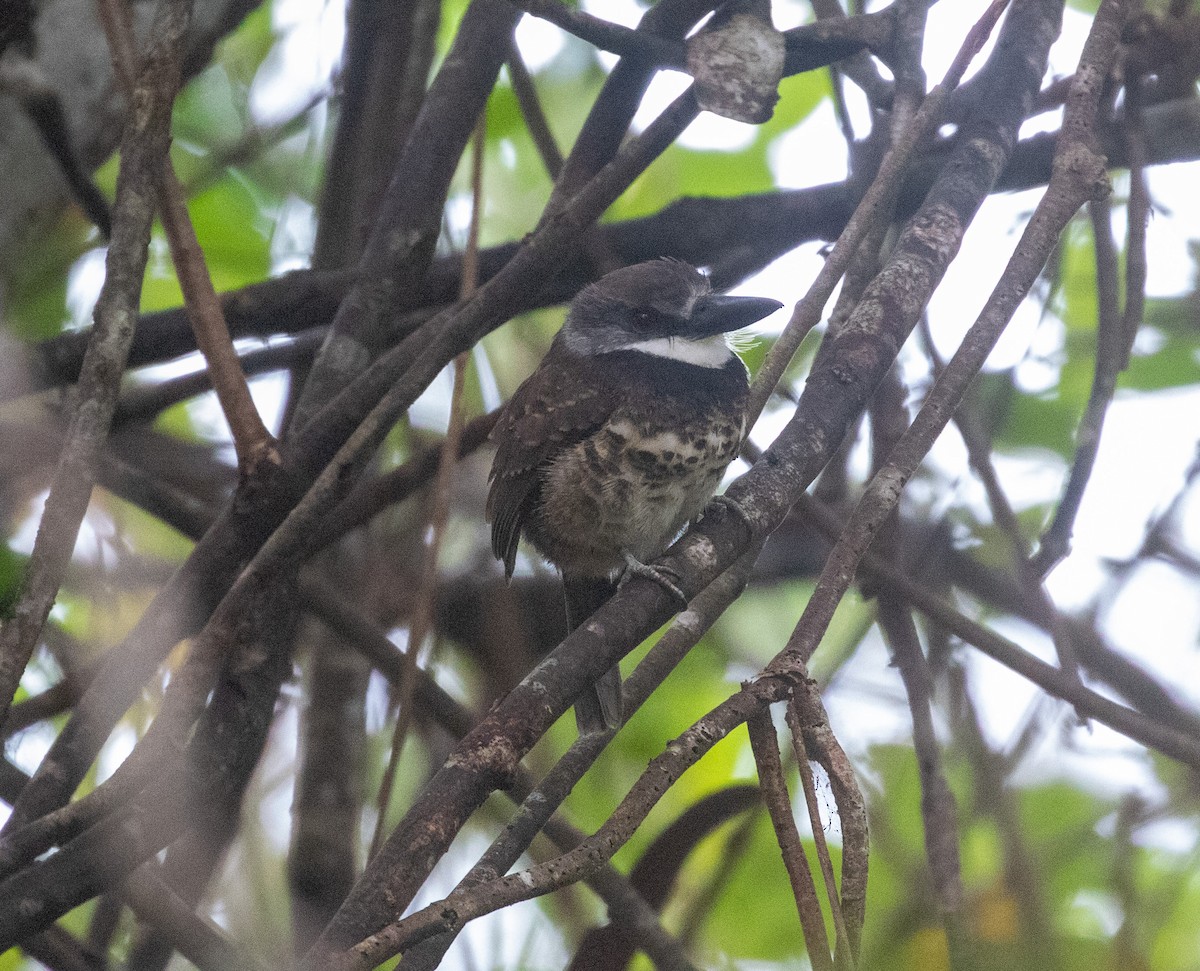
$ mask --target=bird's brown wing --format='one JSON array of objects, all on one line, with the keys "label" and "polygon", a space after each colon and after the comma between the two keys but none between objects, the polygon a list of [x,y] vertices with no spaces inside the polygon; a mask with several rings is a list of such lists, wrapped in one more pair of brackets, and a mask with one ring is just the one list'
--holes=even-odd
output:
[{"label": "bird's brown wing", "polygon": [[521,530],[539,501],[542,468],[564,450],[587,438],[607,421],[621,396],[610,391],[603,367],[553,346],[537,370],[520,386],[508,404],[491,436],[497,447],[490,478],[491,482],[486,514],[491,523],[492,551],[504,563],[506,575],[511,577]]}]

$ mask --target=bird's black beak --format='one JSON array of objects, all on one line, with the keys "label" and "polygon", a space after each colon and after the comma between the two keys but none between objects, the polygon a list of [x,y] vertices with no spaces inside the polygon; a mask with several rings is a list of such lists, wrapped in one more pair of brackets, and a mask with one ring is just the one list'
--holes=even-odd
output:
[{"label": "bird's black beak", "polygon": [[716,295],[700,297],[695,303],[685,336],[689,338],[696,338],[734,331],[763,319],[783,306],[781,302],[768,298]]}]

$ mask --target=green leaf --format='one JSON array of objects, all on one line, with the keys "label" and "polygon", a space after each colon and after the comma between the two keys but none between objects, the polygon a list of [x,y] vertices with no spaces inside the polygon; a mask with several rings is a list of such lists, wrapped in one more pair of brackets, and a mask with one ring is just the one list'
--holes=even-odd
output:
[{"label": "green leaf", "polygon": [[15,604],[22,583],[29,558],[14,551],[6,545],[0,545],[0,617],[8,619]]},{"label": "green leaf", "polygon": [[[705,940],[711,950],[738,960],[793,961],[804,953],[804,945],[795,903],[789,885],[781,855],[769,817],[764,811],[758,815],[748,847],[705,925]],[[814,848],[806,841],[805,849],[810,859],[816,860]],[[711,865],[700,869],[706,876],[711,872]]]}]

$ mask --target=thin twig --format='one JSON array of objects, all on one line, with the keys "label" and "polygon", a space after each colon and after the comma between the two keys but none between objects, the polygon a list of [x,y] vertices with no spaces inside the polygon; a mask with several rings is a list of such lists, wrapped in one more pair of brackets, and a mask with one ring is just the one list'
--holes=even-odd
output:
[{"label": "thin twig", "polygon": [[[1013,642],[965,616],[943,598],[914,582],[903,572],[867,552],[861,559],[861,567],[877,583],[883,585],[959,638],[1036,685],[1049,694],[1066,701],[1084,713],[1145,746],[1156,750],[1200,771],[1200,739],[1117,702],[1086,687],[1081,687],[1056,667],[1046,663]],[[838,518],[806,496],[798,503],[801,509],[830,539],[842,534],[844,526]]]},{"label": "thin twig", "polygon": [[[273,437],[263,422],[251,395],[201,249],[187,210],[182,188],[168,154],[164,158],[158,178],[158,207],[196,343],[205,360],[212,385],[231,432],[240,468],[245,475],[253,475],[261,462],[280,463]],[[132,20],[125,0],[99,0],[99,11],[112,53],[117,76],[131,93],[136,64]]]},{"label": "thin twig", "polygon": [[[604,750],[613,736],[603,733],[588,733],[578,737],[568,750],[523,801],[517,813],[456,888],[456,893],[506,873],[530,846],[539,830],[546,826],[563,801]],[[694,599],[686,612],[679,615],[623,684],[622,709],[628,719],[642,706],[745,587],[756,553],[745,555]],[[405,958],[416,969],[436,967],[456,935],[446,932],[420,945]],[[391,955],[383,946],[384,931],[372,958]]]},{"label": "thin twig", "polygon": [[[823,824],[816,795],[814,778],[803,736],[803,732],[796,727],[792,727],[792,735],[799,776],[812,831],[816,852],[835,929],[834,964],[840,971],[853,968],[855,959],[850,944]],[[790,705],[786,709],[790,727],[794,716],[795,707]]]},{"label": "thin twig", "polygon": [[[464,424],[463,407],[467,359],[467,352],[461,352],[453,362],[453,380],[448,427],[439,455],[438,469],[432,486],[433,506],[430,516],[430,539],[425,551],[421,577],[409,630],[409,648],[406,654],[406,670],[396,702],[397,716],[389,758],[377,795],[377,820],[370,851],[372,857],[376,854],[385,836],[388,806],[400,757],[411,724],[417,660],[432,623],[438,578],[438,558],[449,513],[451,479],[457,458]],[[486,111],[479,116],[473,140],[471,177],[473,202],[463,263],[460,299],[467,300],[473,294],[478,276],[478,245],[483,206],[483,159],[486,143]]]},{"label": "thin twig", "polygon": [[663,67],[685,68],[686,54],[682,44],[672,42],[645,31],[631,29],[567,6],[557,0],[512,0],[514,5],[534,16],[548,21],[598,48],[627,57],[646,59]]},{"label": "thin twig", "polygon": [[943,81],[928,95],[911,124],[905,126],[886,154],[875,179],[856,208],[805,296],[797,303],[788,324],[773,345],[757,375],[752,388],[746,428],[752,427],[806,335],[820,322],[822,312],[837,283],[844,274],[861,242],[880,221],[890,217],[895,196],[914,152],[935,128],[947,101],[971,61],[981,48],[1009,0],[994,0],[986,13],[969,33]]},{"label": "thin twig", "polygon": [[931,712],[932,683],[930,673],[909,608],[889,597],[880,604],[881,623],[905,688],[912,721],[914,750],[921,782],[921,809],[929,871],[952,954],[956,954],[965,943],[961,919],[963,896],[956,803],[944,773],[940,748],[935,734]]},{"label": "thin twig", "polygon": [[1146,268],[1146,227],[1150,208],[1145,176],[1145,135],[1141,124],[1140,81],[1132,78],[1126,88],[1126,149],[1130,170],[1130,190],[1127,211],[1125,310],[1119,308],[1118,259],[1111,224],[1111,208],[1107,199],[1094,202],[1090,208],[1095,253],[1098,306],[1096,355],[1091,393],[1076,433],[1076,453],[1053,520],[1043,534],[1031,567],[1043,577],[1069,553],[1074,525],[1097,459],[1105,420],[1116,391],[1119,375],[1128,365],[1132,343],[1141,324],[1144,307]]},{"label": "thin twig", "polygon": [[[660,912],[666,907],[688,858],[707,837],[737,816],[754,819],[757,814],[747,811],[761,806],[761,795],[757,786],[736,784],[716,791],[694,802],[659,833],[643,852],[628,874],[629,885],[653,911]],[[641,943],[614,919],[606,925],[592,928],[581,939],[567,971],[607,968],[613,971],[627,967]],[[664,971],[668,968],[694,968],[686,956],[686,945],[682,937],[675,944],[675,954],[666,960],[646,952],[656,967]],[[414,956],[411,951],[404,961],[409,963]],[[556,817],[549,821],[552,828],[556,822]]]},{"label": "thin twig", "polygon": [[[856,964],[860,957],[861,938],[865,917],[866,893],[869,868],[869,838],[864,800],[851,764],[832,730],[816,684],[805,679],[795,685],[788,698],[786,721],[792,735],[793,746],[801,763],[807,758],[818,762],[826,772],[839,816],[842,838],[841,885],[836,913],[840,914],[839,937],[835,958],[842,961],[842,940],[848,945],[850,963]],[[814,821],[814,837],[819,826],[819,815]]]},{"label": "thin twig", "polygon": [[163,168],[159,189],[159,205],[163,225],[198,347],[204,356],[214,391],[231,432],[242,475],[259,475],[261,463],[280,464],[274,437],[266,427],[255,404],[236,352],[217,296],[183,198],[183,190],[169,162]]},{"label": "thin twig", "polygon": [[[750,718],[747,723],[751,745],[759,776],[759,782],[783,859],[800,919],[808,955],[815,971],[832,971],[834,965],[830,952],[829,943],[812,873],[792,814],[791,801],[785,782],[775,729],[768,709],[763,709]],[[820,828],[819,817],[814,823],[815,830]]]},{"label": "thin twig", "polygon": [[600,829],[572,851],[518,873],[457,892],[394,923],[356,945],[349,954],[331,954],[325,965],[330,971],[371,967],[378,953],[396,954],[435,934],[460,929],[469,921],[524,900],[530,899],[578,881],[611,858],[683,772],[703,758],[717,742],[770,703],[784,699],[786,688],[781,681],[770,680],[748,685],[687,730],[655,758]]},{"label": "thin twig", "polygon": [[100,448],[108,433],[134,331],[149,242],[155,180],[168,146],[171,109],[179,84],[182,41],[191,14],[189,0],[173,0],[157,15],[153,43],[133,94],[138,107],[129,114],[122,145],[112,239],[106,259],[106,278],[96,305],[93,331],[76,390],[76,402],[21,590],[11,616],[0,629],[0,719],[2,723],[62,582],[92,492]]},{"label": "thin twig", "polygon": [[552,180],[557,179],[562,169],[564,159],[548,123],[535,87],[514,38],[509,56],[506,63],[514,92],[528,131],[546,170]]},{"label": "thin twig", "polygon": [[[512,798],[523,800],[517,815],[460,884],[460,888],[507,871],[530,846],[540,829],[564,852],[582,842],[584,836],[551,815],[603,748],[598,745],[584,751],[583,742],[597,738],[593,735],[580,739],[537,787],[522,768],[505,792]],[[672,625],[625,683],[625,711],[633,712],[744,587],[750,563],[746,560],[736,576],[714,582],[705,605],[707,591],[693,603],[696,620]],[[406,662],[403,651],[394,645],[381,630],[326,587],[309,581],[301,587],[306,602],[322,620],[363,654],[396,688],[402,683]],[[603,868],[587,878],[588,883],[610,907],[610,915],[660,966],[689,967],[676,941],[662,928],[650,908],[615,870]],[[424,709],[456,739],[466,735],[476,719],[418,667],[417,696]],[[437,966],[454,937],[425,941],[404,958],[415,969]]]},{"label": "thin twig", "polygon": [[[784,670],[791,659],[806,663],[827,627],[835,609],[853,579],[856,565],[897,502],[904,486],[951,417],[1014,312],[1039,275],[1064,226],[1083,202],[1108,188],[1103,159],[1093,150],[1094,136],[1091,128],[1108,59],[1117,41],[1125,0],[1110,0],[1101,7],[1087,42],[1076,77],[1080,80],[1069,101],[1054,176],[984,308],[934,386],[910,428],[890,454],[887,463],[874,476],[829,557],[816,588],[782,655],[770,664],[772,670]],[[1096,83],[1089,89],[1087,79]]]},{"label": "thin twig", "polygon": [[[1075,679],[1079,680],[1079,660],[1065,619],[1046,589],[1041,572],[1031,556],[1031,548],[1015,512],[1001,483],[993,462],[989,441],[961,405],[954,413],[953,420],[967,449],[968,462],[983,486],[995,525],[1009,542],[1014,573],[1026,592],[1026,596],[1038,612],[1040,621],[1053,640],[1060,667]],[[932,363],[935,376],[945,367],[925,328],[925,349]],[[1098,203],[1089,203],[1094,212]],[[1103,307],[1105,299],[1102,292],[1100,302]],[[1097,246],[1098,260],[1101,248]]]},{"label": "thin twig", "polygon": [[1132,347],[1143,319],[1146,293],[1147,261],[1147,229],[1152,207],[1146,175],[1148,160],[1147,138],[1144,121],[1143,96],[1144,78],[1136,77],[1127,80],[1123,131],[1129,168],[1130,186],[1127,208],[1126,267],[1125,302],[1122,323],[1124,350],[1124,367],[1128,367]]}]

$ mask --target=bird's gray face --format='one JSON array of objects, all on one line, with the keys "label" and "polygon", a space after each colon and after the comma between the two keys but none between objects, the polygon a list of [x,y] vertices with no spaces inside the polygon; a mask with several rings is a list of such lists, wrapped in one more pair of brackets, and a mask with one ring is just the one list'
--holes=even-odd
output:
[{"label": "bird's gray face", "polygon": [[583,356],[635,349],[687,361],[700,354],[696,363],[711,359],[715,367],[727,359],[727,352],[718,357],[704,352],[709,348],[726,349],[723,334],[756,322],[782,306],[778,301],[762,298],[713,295],[708,279],[689,264],[662,258],[613,271],[580,292],[571,305],[561,336],[570,352]]}]

